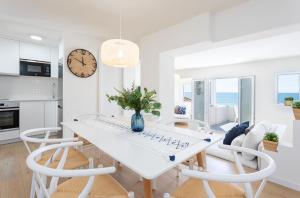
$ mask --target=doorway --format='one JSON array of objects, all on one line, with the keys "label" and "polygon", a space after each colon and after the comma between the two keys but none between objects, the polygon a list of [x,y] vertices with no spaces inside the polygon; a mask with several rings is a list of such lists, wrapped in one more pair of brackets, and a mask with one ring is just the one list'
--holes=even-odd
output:
[{"label": "doorway", "polygon": [[250,124],[253,124],[255,119],[254,110],[254,106],[255,80],[254,76],[249,76],[245,77],[221,78],[203,80],[192,80],[193,93],[192,110],[194,119],[204,121],[208,123],[213,130],[221,131],[226,132],[239,123],[249,121]]}]

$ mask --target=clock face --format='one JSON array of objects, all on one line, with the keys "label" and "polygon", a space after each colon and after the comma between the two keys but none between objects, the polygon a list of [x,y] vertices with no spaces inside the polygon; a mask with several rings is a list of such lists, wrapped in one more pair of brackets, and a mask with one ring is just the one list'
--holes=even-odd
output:
[{"label": "clock face", "polygon": [[86,78],[93,75],[96,71],[97,67],[97,62],[93,54],[86,50],[82,49],[75,49],[77,50],[73,50],[68,56],[67,60],[67,64],[71,72],[75,75],[82,78]]}]

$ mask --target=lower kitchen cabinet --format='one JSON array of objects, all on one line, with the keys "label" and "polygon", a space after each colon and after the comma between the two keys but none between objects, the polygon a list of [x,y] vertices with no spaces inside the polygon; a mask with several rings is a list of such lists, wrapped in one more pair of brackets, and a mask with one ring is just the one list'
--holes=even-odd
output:
[{"label": "lower kitchen cabinet", "polygon": [[25,130],[36,128],[52,127],[56,127],[58,122],[57,120],[58,118],[57,101],[25,101],[20,103],[20,132],[22,132]]},{"label": "lower kitchen cabinet", "polygon": [[46,101],[45,104],[45,119],[44,117],[45,123],[45,127],[56,127],[58,124],[58,102],[56,101]]}]

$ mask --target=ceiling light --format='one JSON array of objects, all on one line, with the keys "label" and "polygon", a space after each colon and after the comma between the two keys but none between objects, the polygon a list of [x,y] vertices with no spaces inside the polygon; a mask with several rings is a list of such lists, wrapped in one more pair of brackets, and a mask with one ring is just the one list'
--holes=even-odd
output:
[{"label": "ceiling light", "polygon": [[139,62],[139,48],[137,44],[128,40],[122,39],[122,13],[120,8],[120,35],[119,39],[111,39],[106,41],[102,43],[101,50],[101,59],[103,64],[108,66],[117,67],[121,67],[123,68],[136,66]]},{"label": "ceiling light", "polygon": [[30,38],[34,40],[41,41],[42,39],[42,37],[35,35],[31,35]]}]

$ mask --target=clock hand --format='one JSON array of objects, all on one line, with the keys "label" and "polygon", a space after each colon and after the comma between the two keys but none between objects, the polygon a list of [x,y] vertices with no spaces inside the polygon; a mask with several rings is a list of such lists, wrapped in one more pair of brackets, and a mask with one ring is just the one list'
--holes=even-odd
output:
[{"label": "clock hand", "polygon": [[83,62],[79,60],[80,59],[74,58],[76,60],[81,63]]},{"label": "clock hand", "polygon": [[85,65],[84,60],[82,56],[82,65],[85,66],[86,64]]}]

